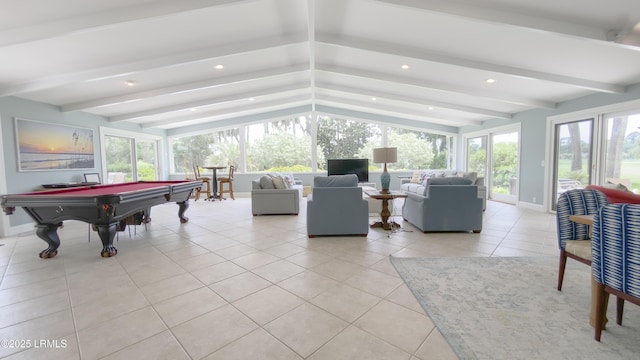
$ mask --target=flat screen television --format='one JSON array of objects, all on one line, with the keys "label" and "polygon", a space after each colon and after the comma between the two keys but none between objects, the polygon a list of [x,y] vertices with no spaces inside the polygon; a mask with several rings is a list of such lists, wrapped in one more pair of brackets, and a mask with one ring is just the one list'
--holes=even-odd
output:
[{"label": "flat screen television", "polygon": [[359,182],[368,182],[368,159],[329,159],[327,163],[327,169],[328,175],[334,175],[357,174]]}]

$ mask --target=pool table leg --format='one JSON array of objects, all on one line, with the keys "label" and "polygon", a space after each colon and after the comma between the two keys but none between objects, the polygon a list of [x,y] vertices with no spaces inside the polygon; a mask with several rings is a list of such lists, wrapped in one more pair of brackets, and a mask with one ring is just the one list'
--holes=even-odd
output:
[{"label": "pool table leg", "polygon": [[187,200],[183,202],[177,202],[177,203],[179,207],[178,215],[181,223],[185,223],[189,221],[189,219],[183,215],[188,208],[189,206],[188,200]]},{"label": "pool table leg", "polygon": [[56,230],[61,226],[62,226],[62,222],[56,224],[41,224],[37,225],[36,233],[38,237],[45,241],[49,246],[44,250],[39,253],[39,257],[43,259],[52,258],[57,255],[57,250],[60,244],[60,240]]},{"label": "pool table leg", "polygon": [[101,252],[101,257],[111,257],[117,255],[117,249],[113,245],[113,241],[115,237],[117,229],[117,223],[106,225],[96,225],[97,232],[103,244],[103,248]]}]

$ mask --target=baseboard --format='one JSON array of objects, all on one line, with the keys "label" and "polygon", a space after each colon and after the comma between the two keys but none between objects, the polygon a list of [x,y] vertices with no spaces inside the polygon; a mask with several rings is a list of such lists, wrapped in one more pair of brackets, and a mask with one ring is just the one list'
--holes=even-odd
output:
[{"label": "baseboard", "polygon": [[541,204],[537,204],[526,202],[521,202],[521,201],[517,203],[518,208],[519,207],[524,208],[541,212],[547,212],[546,208],[545,206]]},{"label": "baseboard", "polygon": [[35,231],[34,224],[35,223],[30,223],[26,224],[9,227],[6,235],[9,236],[13,236],[21,234]]}]

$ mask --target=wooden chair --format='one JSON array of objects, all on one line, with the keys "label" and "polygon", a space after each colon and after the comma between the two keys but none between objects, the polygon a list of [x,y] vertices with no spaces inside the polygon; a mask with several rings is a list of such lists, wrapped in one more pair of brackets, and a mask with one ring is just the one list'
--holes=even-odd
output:
[{"label": "wooden chair", "polygon": [[[211,198],[211,178],[207,177],[200,176],[199,165],[195,165],[193,166],[195,178],[197,180],[201,180],[206,188],[206,190],[207,197],[204,199],[207,200]],[[199,199],[202,188],[196,188],[195,199],[194,201],[197,201]]]},{"label": "wooden chair", "polygon": [[[233,179],[235,168],[235,166],[231,165],[229,167],[229,172],[227,176],[220,177],[218,178],[219,182],[219,197],[222,201],[223,197],[223,193],[229,193],[230,197],[234,200],[235,200],[233,192]],[[227,189],[225,190],[223,186],[225,184],[227,184]]]}]

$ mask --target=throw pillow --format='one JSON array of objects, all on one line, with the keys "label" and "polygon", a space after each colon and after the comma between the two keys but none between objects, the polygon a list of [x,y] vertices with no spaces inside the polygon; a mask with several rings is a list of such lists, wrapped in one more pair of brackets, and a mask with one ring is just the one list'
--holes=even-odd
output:
[{"label": "throw pillow", "polygon": [[604,185],[604,187],[612,189],[624,191],[628,192],[632,192],[624,185],[619,183],[613,183],[609,181]]},{"label": "throw pillow", "polygon": [[421,172],[417,171],[415,172],[414,172],[410,181],[410,183],[414,183],[415,184],[420,183],[420,178]]},{"label": "throw pillow", "polygon": [[466,178],[470,179],[472,182],[472,184],[475,184],[477,179],[477,173],[475,172],[458,172],[456,175],[457,177]]},{"label": "throw pillow", "polygon": [[263,189],[275,189],[273,181],[271,177],[267,175],[265,175],[261,177],[259,181],[260,183],[260,187]]},{"label": "throw pillow", "polygon": [[426,186],[426,181],[430,178],[432,174],[430,173],[422,172],[419,177],[419,183],[424,186]]},{"label": "throw pillow", "polygon": [[286,182],[287,182],[289,186],[288,188],[291,188],[295,183],[295,179],[292,173],[281,173],[280,175],[282,176],[285,181]]},{"label": "throw pillow", "polygon": [[280,176],[275,176],[277,177],[272,177],[272,181],[275,188],[276,189],[286,189],[284,182],[285,182],[283,178]]},{"label": "throw pillow", "polygon": [[477,183],[477,179],[478,177],[477,172],[470,171],[472,172],[463,173],[466,175],[463,177],[470,179],[472,182],[472,184],[476,184]]}]

